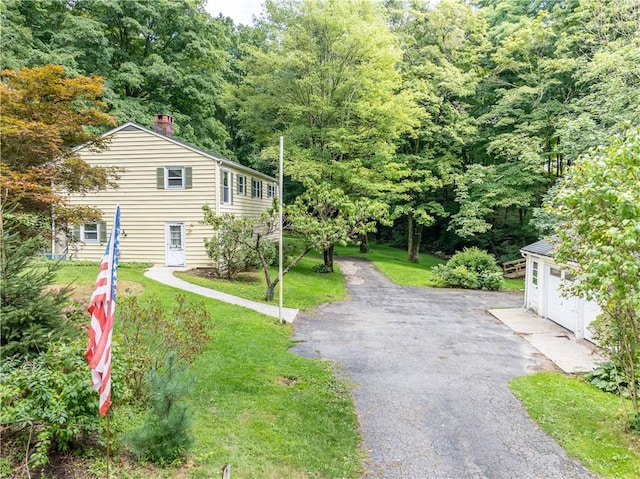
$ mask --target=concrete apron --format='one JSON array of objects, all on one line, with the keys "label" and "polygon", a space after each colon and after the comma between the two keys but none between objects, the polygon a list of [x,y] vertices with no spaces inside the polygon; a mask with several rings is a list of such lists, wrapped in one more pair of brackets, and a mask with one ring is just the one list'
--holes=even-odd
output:
[{"label": "concrete apron", "polygon": [[597,363],[603,362],[608,360],[601,350],[587,340],[575,338],[572,332],[547,319],[542,318],[523,308],[514,309],[493,309],[488,311],[496,318],[513,330],[515,334],[522,337],[566,373],[581,373],[590,371],[595,368]]}]

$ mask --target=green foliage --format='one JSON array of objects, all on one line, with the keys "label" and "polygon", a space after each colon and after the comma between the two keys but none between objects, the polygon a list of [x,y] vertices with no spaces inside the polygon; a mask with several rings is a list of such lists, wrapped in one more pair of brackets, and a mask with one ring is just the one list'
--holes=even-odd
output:
[{"label": "green foliage", "polygon": [[474,247],[464,249],[464,250],[453,255],[451,259],[444,265],[438,265],[432,268],[433,273],[439,283],[444,286],[471,289],[499,290],[503,287],[504,283],[500,267],[497,264],[495,257],[486,252]]},{"label": "green foliage", "polygon": [[190,422],[186,399],[190,384],[184,379],[184,372],[178,365],[175,353],[170,353],[167,358],[165,367],[161,370],[153,370],[148,373],[145,380],[150,393],[149,407],[143,425],[132,433],[128,443],[139,457],[157,464],[163,465],[175,463],[185,455],[194,440],[190,435]]},{"label": "green foliage", "polygon": [[639,375],[640,353],[640,257],[638,253],[640,233],[640,128],[628,132],[626,136],[613,139],[611,145],[593,152],[577,161],[562,182],[545,209],[559,221],[556,231],[554,257],[558,264],[575,264],[576,281],[567,286],[571,293],[596,301],[603,310],[595,327],[599,343],[608,350],[614,362],[622,366],[630,384],[634,407],[638,409],[638,390],[636,382]]},{"label": "green foliage", "polygon": [[[217,215],[208,206],[204,206],[203,210],[205,214],[203,223],[212,226],[215,235],[210,239],[205,239],[205,245],[208,255],[213,261],[215,274],[228,279],[234,279],[239,273],[250,270],[260,265],[257,253],[249,244],[253,239],[254,231],[258,226],[256,219],[244,217],[237,217],[232,214]],[[275,253],[268,243],[262,243],[261,247],[270,264]]]},{"label": "green foliage", "polygon": [[128,373],[124,379],[134,401],[142,401],[148,398],[151,393],[144,388],[146,375],[152,370],[162,370],[167,367],[168,358],[170,353],[187,364],[193,361],[209,344],[211,337],[211,317],[202,301],[189,301],[184,294],[177,294],[170,310],[154,297],[141,302],[137,296],[119,296],[118,301],[117,324],[115,337],[123,346],[115,351],[121,355],[120,361],[126,365]]},{"label": "green foliage", "polygon": [[617,365],[611,361],[599,363],[596,368],[589,372],[585,376],[585,380],[599,389],[606,392],[617,394],[623,397],[627,398],[631,397],[629,383],[629,379],[624,370],[624,367]]},{"label": "green foliage", "polygon": [[39,267],[33,267],[43,245],[43,240],[38,237],[22,237],[15,224],[3,217],[0,221],[0,256],[1,261],[0,270],[0,354],[4,359],[15,357],[26,359],[46,350],[51,340],[64,334],[62,309],[68,297],[68,289],[64,288],[56,292],[46,288],[53,280],[61,264],[54,262],[38,263]]},{"label": "green foliage", "polygon": [[326,274],[328,273],[332,273],[331,269],[329,268],[323,263],[324,264],[319,264],[312,267],[312,271],[316,273]]},{"label": "green foliage", "polygon": [[98,396],[89,386],[90,373],[84,356],[85,342],[83,338],[68,343],[54,342],[49,345],[48,350],[26,361],[4,360],[0,372],[0,401],[2,405],[0,420],[4,443],[16,446],[25,453],[30,467],[39,467],[48,463],[50,454],[54,451],[70,451],[97,440],[97,436],[101,429],[98,411]]}]

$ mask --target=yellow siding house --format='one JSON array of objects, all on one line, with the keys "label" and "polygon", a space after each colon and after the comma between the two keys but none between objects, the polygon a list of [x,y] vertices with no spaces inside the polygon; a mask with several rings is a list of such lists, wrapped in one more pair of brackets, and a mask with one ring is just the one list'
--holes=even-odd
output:
[{"label": "yellow siding house", "polygon": [[260,172],[178,141],[173,136],[173,119],[167,115],[155,115],[155,132],[134,123],[127,123],[105,134],[109,141],[107,149],[95,153],[86,148],[79,148],[78,153],[90,166],[115,166],[123,169],[118,182],[120,188],[103,190],[84,195],[69,195],[69,204],[96,207],[102,211],[104,223],[89,223],[74,228],[74,241],[68,244],[68,254],[71,259],[100,260],[104,253],[105,242],[111,227],[116,204],[121,205],[120,262],[144,262],[167,266],[204,267],[212,265],[204,247],[204,239],[213,236],[211,227],[200,223],[203,218],[202,206],[206,204],[219,214],[230,213],[246,216],[258,216],[271,206],[278,191],[277,180]]}]

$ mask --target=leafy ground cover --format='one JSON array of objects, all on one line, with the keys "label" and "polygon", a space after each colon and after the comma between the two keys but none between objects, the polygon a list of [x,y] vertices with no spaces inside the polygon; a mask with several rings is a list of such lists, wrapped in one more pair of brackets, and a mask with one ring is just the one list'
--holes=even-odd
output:
[{"label": "leafy ground cover", "polygon": [[[436,281],[431,271],[432,267],[447,262],[442,259],[432,255],[421,253],[420,258],[420,263],[416,264],[408,262],[406,250],[382,244],[371,243],[369,253],[360,253],[358,246],[350,245],[345,247],[339,246],[335,249],[337,257],[344,256],[360,257],[372,261],[380,271],[395,283],[403,286],[426,287],[436,287]],[[524,290],[524,281],[520,279],[506,279],[504,289],[512,291]]]},{"label": "leafy ground cover", "polygon": [[[347,383],[336,378],[331,365],[327,362],[302,358],[289,352],[291,345],[291,326],[278,324],[276,320],[242,308],[206,299],[205,304],[212,317],[211,330],[212,340],[205,353],[193,363],[189,372],[192,383],[189,399],[193,416],[194,446],[186,463],[161,469],[133,464],[122,455],[112,462],[112,471],[119,477],[219,477],[222,465],[231,463],[234,478],[319,478],[332,477],[355,478],[360,476],[361,466],[357,421]],[[172,307],[177,290],[154,282],[142,276],[145,269],[125,266],[119,270],[119,286],[126,284],[142,297],[156,297],[167,310]],[[65,284],[75,280],[76,295],[90,293],[98,271],[97,265],[65,265],[57,274],[57,283]],[[135,421],[130,412],[113,407],[112,430],[124,434]],[[101,458],[89,465],[82,459],[80,468],[100,474],[105,469]],[[116,436],[113,442],[115,452],[123,451]],[[116,316],[114,335],[117,344],[118,320]],[[188,299],[201,300],[199,296],[187,294]],[[117,361],[118,352],[116,344],[113,361]]]},{"label": "leafy ground cover", "polygon": [[515,378],[510,385],[512,390],[523,404],[531,417],[572,456],[578,458],[586,467],[607,478],[640,478],[640,436],[625,430],[625,415],[632,410],[629,401],[608,393],[603,392],[579,379],[554,372],[544,372]]},{"label": "leafy ground cover", "polygon": [[[283,305],[287,307],[310,310],[322,303],[339,301],[345,299],[346,293],[342,274],[338,270],[333,274],[324,274],[313,272],[312,267],[323,262],[317,254],[309,254],[298,263],[289,273],[284,276],[284,292]],[[255,301],[264,302],[266,287],[263,270],[242,273],[233,281],[207,276],[207,270],[193,270],[175,275],[188,282]],[[269,304],[278,304],[279,286],[277,286],[274,301]],[[277,268],[271,268],[271,272],[274,276],[278,274]]]}]

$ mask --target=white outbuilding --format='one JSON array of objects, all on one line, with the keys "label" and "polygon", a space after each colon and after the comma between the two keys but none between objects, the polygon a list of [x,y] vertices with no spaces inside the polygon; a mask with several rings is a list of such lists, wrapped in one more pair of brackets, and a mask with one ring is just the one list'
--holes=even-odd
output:
[{"label": "white outbuilding", "polygon": [[601,311],[599,306],[595,302],[574,296],[567,296],[563,291],[562,285],[575,280],[570,269],[564,269],[556,263],[550,255],[553,245],[547,241],[541,240],[526,246],[520,250],[526,261],[525,292],[525,307],[531,310],[541,317],[549,319],[569,330],[578,338],[583,338],[595,343],[590,325]]}]

